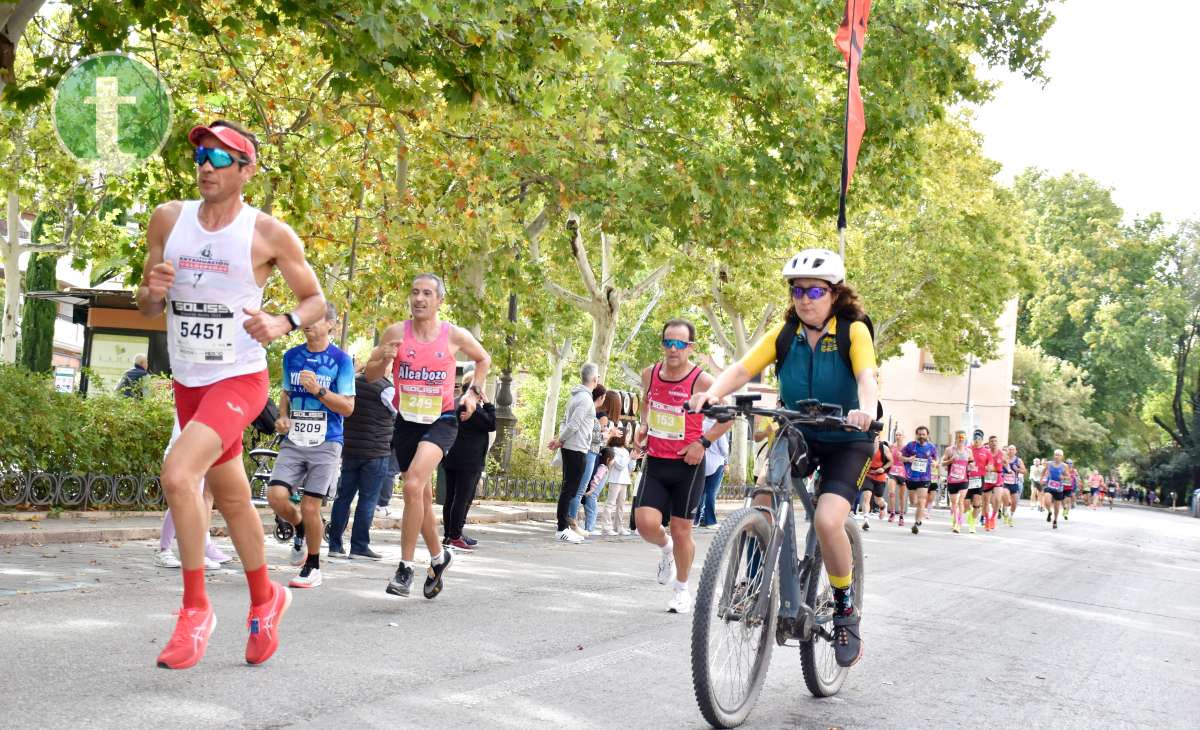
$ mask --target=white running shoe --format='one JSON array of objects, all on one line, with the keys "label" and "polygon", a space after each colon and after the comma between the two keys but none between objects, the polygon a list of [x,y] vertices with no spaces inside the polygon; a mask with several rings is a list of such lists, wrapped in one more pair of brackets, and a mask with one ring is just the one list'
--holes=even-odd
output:
[{"label": "white running shoe", "polygon": [[673,575],[674,563],[674,558],[671,552],[663,554],[658,565],[657,576],[657,580],[659,584],[666,585],[671,579]]},{"label": "white running shoe", "polygon": [[602,531],[602,535],[607,536],[615,536],[619,533],[611,529],[605,529]]},{"label": "white running shoe", "polygon": [[632,534],[631,530],[625,529],[624,528],[619,531],[620,536],[628,536]]},{"label": "white running shoe", "polygon": [[322,583],[321,573],[319,569],[312,569],[307,576],[302,574],[295,577],[289,581],[289,587],[296,588],[314,588],[320,586]]},{"label": "white running shoe", "polygon": [[303,565],[306,559],[307,555],[305,547],[303,543],[298,546],[293,544],[289,560],[291,565],[296,566]]},{"label": "white running shoe", "polygon": [[584,538],[575,532],[569,529],[556,532],[556,539],[558,542],[572,544],[580,544],[585,542]]},{"label": "white running shoe", "polygon": [[206,556],[204,559],[205,569],[208,572],[216,571],[221,569],[221,563],[213,559]]},{"label": "white running shoe", "polygon": [[692,604],[692,600],[688,588],[686,586],[674,588],[672,598],[668,604],[668,613],[686,614],[690,612]]},{"label": "white running shoe", "polygon": [[390,516],[390,508],[386,506],[377,506],[375,510],[375,518],[386,518]]},{"label": "white running shoe", "polygon": [[169,548],[168,549],[160,551],[155,554],[154,561],[155,566],[160,567],[177,569],[181,568],[181,564],[179,560]]}]

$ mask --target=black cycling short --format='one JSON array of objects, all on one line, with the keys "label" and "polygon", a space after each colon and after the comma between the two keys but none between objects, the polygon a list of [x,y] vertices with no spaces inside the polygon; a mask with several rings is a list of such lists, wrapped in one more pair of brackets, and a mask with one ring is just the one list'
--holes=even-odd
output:
[{"label": "black cycling short", "polygon": [[947,490],[950,495],[954,495],[962,491],[968,487],[968,482],[954,483],[947,482]]},{"label": "black cycling short", "polygon": [[928,481],[913,481],[908,483],[908,490],[913,491],[920,489],[929,489],[931,483]]},{"label": "black cycling short", "polygon": [[443,458],[456,441],[459,421],[455,412],[445,412],[431,424],[410,423],[398,415],[395,422],[392,445],[400,471],[404,472],[408,470],[416,453],[419,443],[424,442],[432,443],[441,449]]},{"label": "black cycling short", "polygon": [[875,447],[871,441],[852,441],[848,442],[810,442],[808,446],[809,450],[809,469],[805,477],[820,467],[819,495],[829,493],[836,494],[852,504],[866,477]]},{"label": "black cycling short", "polygon": [[651,507],[670,517],[692,520],[703,495],[705,478],[703,461],[696,465],[690,465],[681,459],[669,459],[647,455],[644,465],[642,479],[637,498],[637,507]]}]

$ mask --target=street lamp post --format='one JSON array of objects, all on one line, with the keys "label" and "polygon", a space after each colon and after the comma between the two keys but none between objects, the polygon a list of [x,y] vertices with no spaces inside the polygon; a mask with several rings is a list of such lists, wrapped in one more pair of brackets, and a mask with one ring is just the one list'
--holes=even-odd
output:
[{"label": "street lamp post", "polygon": [[974,356],[970,356],[968,371],[968,376],[966,402],[966,424],[964,429],[968,435],[969,438],[975,427],[975,416],[974,405],[972,399],[972,380],[973,370],[981,367],[981,363]]},{"label": "street lamp post", "polygon": [[[495,398],[497,434],[494,447],[500,455],[501,473],[507,473],[511,462],[513,436],[517,419],[512,408],[514,401],[511,388],[512,380],[512,354],[514,339],[511,333],[506,338],[507,345],[506,362],[501,374],[499,387]],[[510,326],[515,324],[517,300],[515,293],[509,293],[508,319]]]}]

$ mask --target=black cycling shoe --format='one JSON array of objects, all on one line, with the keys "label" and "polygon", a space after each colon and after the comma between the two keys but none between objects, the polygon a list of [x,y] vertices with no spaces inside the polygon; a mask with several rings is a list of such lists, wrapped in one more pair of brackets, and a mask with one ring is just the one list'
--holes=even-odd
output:
[{"label": "black cycling shoe", "polygon": [[413,574],[413,570],[401,562],[398,566],[394,576],[389,581],[386,591],[389,594],[406,597],[410,595]]},{"label": "black cycling shoe", "polygon": [[863,652],[863,646],[859,632],[860,618],[859,612],[855,609],[850,615],[835,615],[833,619],[834,631],[834,646],[836,662],[841,667],[849,668],[859,661]]},{"label": "black cycling shoe", "polygon": [[439,595],[443,588],[442,576],[452,562],[453,554],[448,550],[442,550],[443,559],[442,562],[436,566],[431,564],[428,570],[426,579],[424,584],[423,593],[427,599],[432,599]]}]

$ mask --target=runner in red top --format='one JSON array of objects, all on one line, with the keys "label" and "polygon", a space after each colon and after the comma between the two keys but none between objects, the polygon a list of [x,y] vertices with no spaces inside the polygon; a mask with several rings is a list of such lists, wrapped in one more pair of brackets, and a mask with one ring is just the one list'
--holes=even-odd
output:
[{"label": "runner in red top", "polygon": [[[255,136],[233,122],[219,121],[190,130],[200,200],[168,202],[155,208],[147,227],[147,254],[136,304],[143,315],[154,318],[166,312],[168,347],[178,421],[182,430],[161,467],[161,484],[176,527],[182,567],[183,595],[174,634],[157,658],[158,667],[180,669],[194,666],[202,657],[217,620],[205,592],[204,545],[210,517],[199,488],[204,480],[225,520],[246,575],[250,593],[249,632],[244,659],[252,665],[267,661],[278,648],[278,624],[290,602],[290,591],[269,579],[265,560],[262,521],[251,503],[250,487],[240,456],[243,431],[261,413],[268,395],[267,361],[264,345],[300,327],[322,319],[327,306],[318,281],[305,258],[302,242],[287,224],[244,203],[242,192],[256,170],[258,144]],[[277,268],[299,304],[291,314],[261,312],[263,287]]]},{"label": "runner in red top", "polygon": [[[647,454],[635,509],[635,524],[643,539],[661,548],[657,577],[660,584],[672,583],[673,594],[668,606],[668,612],[684,614],[691,610],[688,576],[695,552],[692,530],[695,511],[703,494],[705,450],[733,424],[716,424],[705,434],[702,414],[686,412],[685,406],[694,393],[704,393],[713,383],[713,377],[691,362],[695,335],[694,325],[684,319],[668,321],[662,331],[663,361],[642,370],[642,387],[646,395],[641,408],[641,420],[636,437],[636,446],[645,447]],[[663,529],[665,515],[669,516],[670,534]]]},{"label": "runner in red top", "polygon": [[993,464],[991,451],[984,442],[984,432],[980,429],[976,429],[973,434],[973,442],[971,447],[972,459],[972,468],[969,475],[969,486],[967,494],[971,502],[971,511],[968,518],[968,530],[971,534],[976,532],[976,525],[983,523],[985,514],[983,510],[984,504],[983,492],[985,485],[985,478],[989,472],[993,473],[997,470]]},{"label": "runner in red top", "polygon": [[460,352],[475,363],[473,382],[485,384],[491,357],[469,331],[439,319],[437,315],[447,293],[441,277],[427,272],[414,278],[409,297],[411,319],[387,327],[363,371],[369,383],[390,374],[395,385],[394,405],[397,411],[392,445],[404,480],[404,509],[401,528],[402,558],[385,591],[392,595],[409,596],[414,571],[409,565],[414,559],[418,535],[422,537],[431,557],[422,595],[431,600],[443,590],[443,575],[453,559],[450,552],[442,549],[434,516],[432,476],[457,438],[459,422],[468,420],[485,398],[482,388],[473,384],[456,406],[453,393],[457,379],[455,355]]},{"label": "runner in red top", "polygon": [[990,462],[984,474],[983,481],[984,525],[985,531],[991,531],[995,529],[998,512],[1005,503],[1007,489],[999,489],[1005,464],[1005,455],[999,445],[998,438],[994,435],[988,438],[988,450]]}]

